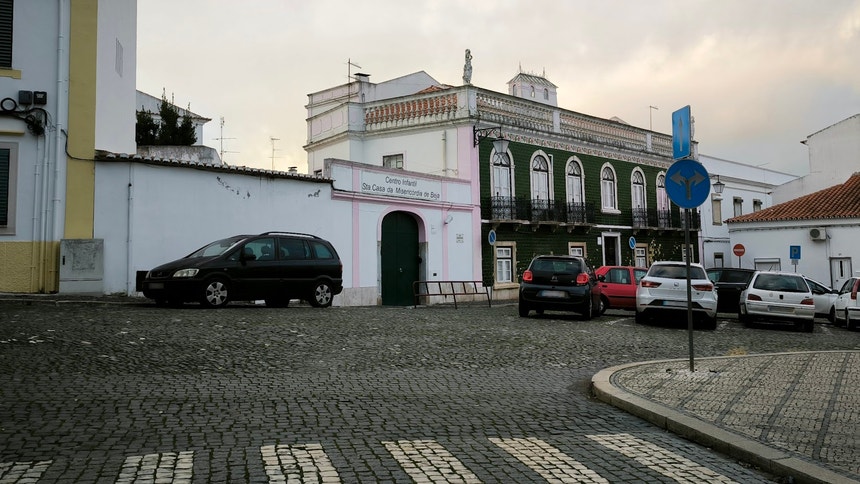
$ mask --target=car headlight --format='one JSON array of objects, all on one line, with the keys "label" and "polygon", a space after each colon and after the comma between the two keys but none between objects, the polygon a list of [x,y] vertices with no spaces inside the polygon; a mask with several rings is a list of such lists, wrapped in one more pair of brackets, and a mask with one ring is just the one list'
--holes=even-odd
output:
[{"label": "car headlight", "polygon": [[194,277],[198,273],[198,269],[194,268],[189,269],[183,269],[176,271],[173,275],[174,278],[185,278]]}]

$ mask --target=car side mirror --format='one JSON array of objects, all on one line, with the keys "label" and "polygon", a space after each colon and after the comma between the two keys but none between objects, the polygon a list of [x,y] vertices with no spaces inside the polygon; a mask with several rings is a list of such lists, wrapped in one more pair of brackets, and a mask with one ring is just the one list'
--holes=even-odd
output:
[{"label": "car side mirror", "polygon": [[597,280],[601,282],[605,282],[605,275],[599,275],[598,277],[597,275]]}]

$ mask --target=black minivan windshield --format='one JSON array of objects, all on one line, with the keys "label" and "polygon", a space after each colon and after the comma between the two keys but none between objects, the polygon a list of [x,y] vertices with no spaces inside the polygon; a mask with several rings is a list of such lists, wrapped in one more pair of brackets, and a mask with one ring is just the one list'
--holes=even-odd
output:
[{"label": "black minivan windshield", "polygon": [[240,241],[245,239],[247,236],[237,236],[219,240],[211,243],[199,249],[186,257],[187,258],[197,258],[218,256],[226,252],[233,247]]}]

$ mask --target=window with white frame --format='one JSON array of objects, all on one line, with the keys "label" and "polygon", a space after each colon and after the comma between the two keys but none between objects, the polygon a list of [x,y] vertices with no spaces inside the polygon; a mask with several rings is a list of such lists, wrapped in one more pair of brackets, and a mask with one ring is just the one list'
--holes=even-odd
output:
[{"label": "window with white frame", "polygon": [[656,182],[656,193],[657,213],[658,227],[665,228],[670,226],[671,219],[670,204],[665,184],[665,174],[661,172],[657,177]]},{"label": "window with white frame", "polygon": [[648,267],[647,258],[647,245],[643,244],[636,244],[634,252],[634,265],[637,267]]},{"label": "window with white frame", "polygon": [[396,169],[403,169],[403,154],[387,155],[383,156],[383,167],[387,168]]},{"label": "window with white frame", "polygon": [[512,192],[511,188],[511,160],[508,153],[501,153],[493,151],[491,156],[492,164],[492,176],[493,196],[498,197],[504,197],[509,198]]},{"label": "window with white frame", "polygon": [[714,260],[714,267],[724,267],[724,254],[721,252],[717,252],[713,254]]},{"label": "window with white frame", "polygon": [[514,278],[513,270],[514,266],[515,247],[513,243],[507,244],[497,242],[495,246],[495,268],[496,266],[495,282],[499,284],[510,283],[514,282],[513,276]]},{"label": "window with white frame", "polygon": [[569,246],[569,255],[574,256],[581,257],[585,257],[586,251],[586,245],[582,243],[574,243],[572,242],[568,244]]},{"label": "window with white frame", "polygon": [[753,201],[753,212],[757,212],[761,210],[762,210],[762,206],[763,204],[761,200],[755,199]]},{"label": "window with white frame", "polygon": [[578,159],[572,158],[568,163],[566,174],[566,183],[567,199],[569,203],[579,204],[583,203],[584,198],[583,189],[582,167]]},{"label": "window with white frame", "polygon": [[547,206],[551,196],[549,181],[550,177],[550,165],[547,157],[541,154],[539,154],[533,157],[531,169],[532,183],[532,199],[541,201],[536,203],[544,208]]},{"label": "window with white frame", "polygon": [[715,197],[711,199],[712,225],[722,225],[722,199],[719,197]]},{"label": "window with white frame", "polygon": [[616,182],[615,172],[610,165],[605,165],[601,171],[601,191],[602,209],[605,211],[617,211],[618,209],[617,203]]},{"label": "window with white frame", "polygon": [[743,199],[738,197],[734,197],[733,200],[734,216],[738,216],[743,215]]},{"label": "window with white frame", "polygon": [[632,190],[632,208],[637,208],[642,209],[646,208],[645,181],[643,173],[639,170],[635,169],[632,174],[631,178]]}]

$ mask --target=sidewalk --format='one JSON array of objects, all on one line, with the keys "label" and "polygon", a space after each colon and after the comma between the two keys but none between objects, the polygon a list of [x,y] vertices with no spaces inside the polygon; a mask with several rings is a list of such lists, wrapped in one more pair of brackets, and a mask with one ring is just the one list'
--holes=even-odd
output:
[{"label": "sidewalk", "polygon": [[592,378],[593,392],[599,399],[691,440],[756,466],[775,475],[794,478],[791,482],[860,483],[860,351],[833,351],[704,358],[694,359],[695,371],[691,372],[689,360],[669,360],[630,364],[604,369]]}]

